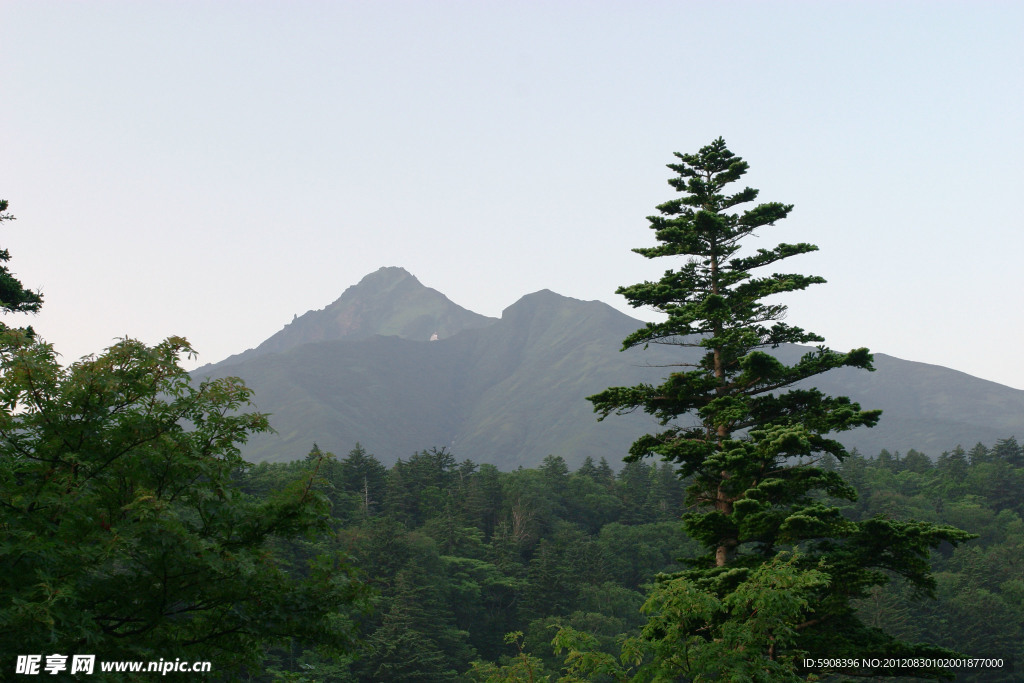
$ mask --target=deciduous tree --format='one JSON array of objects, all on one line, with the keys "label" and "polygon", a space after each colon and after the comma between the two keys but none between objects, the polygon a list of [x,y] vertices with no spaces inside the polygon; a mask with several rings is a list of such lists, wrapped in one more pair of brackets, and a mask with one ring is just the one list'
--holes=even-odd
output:
[{"label": "deciduous tree", "polygon": [[251,392],[235,378],[193,384],[178,358],[193,351],[184,339],[172,338],[151,348],[135,340],[122,340],[102,354],[61,367],[52,348],[14,329],[0,332],[0,567],[0,653],[94,654],[107,659],[210,660],[221,677],[247,664],[258,664],[267,643],[293,638],[339,652],[351,646],[355,634],[348,614],[364,593],[343,557],[324,553],[303,567],[293,567],[273,551],[277,540],[299,538],[325,529],[328,507],[313,474],[260,501],[236,487],[234,473],[246,466],[237,447],[252,433],[268,429],[264,415],[244,412]]}]

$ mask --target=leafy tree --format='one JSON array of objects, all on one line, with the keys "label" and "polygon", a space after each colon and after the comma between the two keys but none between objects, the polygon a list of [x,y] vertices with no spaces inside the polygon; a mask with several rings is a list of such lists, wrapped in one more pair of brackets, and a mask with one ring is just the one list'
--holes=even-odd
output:
[{"label": "leafy tree", "polygon": [[495,566],[485,561],[466,557],[444,556],[442,560],[445,566],[443,571],[448,578],[446,590],[446,601],[450,606],[457,626],[469,633],[469,644],[483,656],[496,659],[501,653],[501,636],[516,626],[514,605],[517,601],[517,582],[504,574]]},{"label": "leafy tree", "polygon": [[450,598],[453,592],[446,560],[438,555],[436,546],[427,538],[414,532],[409,534],[410,555],[406,564],[396,573],[381,602],[382,619],[379,626],[367,637],[368,652],[365,660],[356,664],[360,680],[373,681],[430,680],[453,681],[456,669],[466,669],[476,654],[468,644],[469,633],[457,627]]},{"label": "leafy tree", "polygon": [[481,557],[484,553],[483,542],[483,533],[468,522],[464,513],[454,499],[450,498],[445,501],[443,508],[439,514],[428,520],[422,527],[422,531],[435,540],[441,553],[445,555],[457,555],[463,557]]},{"label": "leafy tree", "polygon": [[545,672],[543,662],[538,658],[526,653],[524,647],[524,637],[522,632],[516,631],[505,634],[504,642],[514,646],[517,650],[517,655],[501,666],[481,661],[474,662],[472,668],[468,673],[470,680],[482,683],[538,683],[551,681],[551,675]]},{"label": "leafy tree", "polygon": [[[11,257],[9,251],[5,249],[0,249],[0,311],[7,312],[37,312],[42,306],[42,294],[25,289],[21,282],[10,272],[6,264],[10,261]],[[5,221],[15,220],[14,216],[7,212],[9,204],[8,200],[0,199],[0,225]],[[31,327],[26,330],[31,335]],[[0,328],[4,327],[0,322]]]},{"label": "leafy tree", "polygon": [[636,590],[651,580],[657,573],[676,571],[681,565],[675,560],[685,548],[689,557],[700,551],[691,544],[686,548],[688,539],[680,529],[678,522],[665,522],[637,525],[625,525],[615,521],[600,528],[598,541],[609,559],[609,573],[618,584]]},{"label": "leafy tree", "polygon": [[[359,620],[364,637],[361,650],[348,660],[327,659],[299,640],[271,649],[253,681],[381,680],[385,676],[484,680],[641,681],[671,674],[676,663],[685,679],[742,677],[783,680],[794,675],[811,680],[798,666],[802,651],[818,652],[827,646],[807,647],[809,611],[834,584],[826,565],[814,566],[781,552],[756,568],[733,566],[748,576],[728,594],[682,573],[677,558],[701,556],[702,544],[687,538],[678,520],[636,524],[645,506],[684,485],[667,462],[656,469],[641,462],[609,489],[583,471],[570,474],[563,490],[564,510],[541,508],[562,485],[547,480],[544,468],[499,472],[490,464],[478,468],[463,461],[449,483],[414,476],[407,492],[415,499],[431,488],[443,494],[444,505],[419,524],[408,526],[382,511],[370,516],[351,514],[359,496],[331,508],[338,534],[319,545],[344,547],[377,588],[376,612]],[[921,601],[913,584],[899,581],[870,587],[863,598],[850,601],[866,642],[879,643],[876,651],[891,652],[885,638],[873,639],[880,629],[902,640],[927,640],[971,655],[1004,659],[1002,669],[958,669],[957,681],[1014,681],[1024,654],[1019,616],[1024,608],[1024,581],[1018,578],[1024,558],[1024,526],[1010,496],[1021,489],[1023,471],[1000,459],[966,463],[967,475],[956,480],[961,492],[951,496],[953,476],[927,464],[917,450],[909,449],[897,475],[880,459],[865,460],[853,453],[831,467],[857,483],[859,501],[836,501],[850,520],[872,522],[880,513],[900,522],[913,519],[953,524],[979,534],[978,542],[956,548],[944,543],[933,556],[937,601]],[[306,479],[318,464],[316,456],[303,461],[258,465],[239,478],[254,495],[270,497],[292,479]],[[309,564],[311,548],[295,541],[279,542],[290,572]],[[318,466],[336,494],[341,487],[336,464],[328,459]],[[694,637],[685,643],[666,632],[678,622]],[[510,530],[517,525],[533,541],[516,543]],[[501,637],[512,630],[521,634],[511,650]],[[645,600],[653,576],[670,573]],[[548,645],[556,628],[562,628],[554,644],[563,654],[555,655]],[[629,488],[650,488],[649,495],[630,498]],[[625,661],[619,657],[622,641],[632,636]],[[719,607],[700,617],[705,602]],[[516,518],[516,509],[539,515]],[[554,458],[555,480],[564,476]],[[765,602],[739,599],[744,592]],[[687,662],[674,655],[684,651],[692,656]],[[636,638],[646,622],[647,637]],[[636,511],[623,508],[628,498]]]},{"label": "leafy tree", "polygon": [[828,585],[830,577],[818,569],[802,567],[795,556],[780,555],[755,570],[724,598],[684,577],[659,582],[641,610],[650,616],[640,636],[625,639],[619,661],[597,648],[597,637],[569,626],[561,627],[552,642],[557,652],[564,652],[567,675],[559,680],[567,682],[602,680],[617,681],[748,681],[752,683],[771,683],[809,680],[799,674],[798,653],[781,654],[797,637],[797,627],[808,607],[808,598],[817,588]]},{"label": "leafy tree", "polygon": [[522,553],[527,556],[531,553],[540,537],[554,528],[558,515],[565,513],[565,509],[557,492],[552,491],[548,477],[539,470],[528,470],[520,469],[514,476],[504,479],[502,497],[505,504],[505,526]]},{"label": "leafy tree", "polygon": [[1024,502],[1020,494],[1024,487],[1024,469],[1016,467],[1004,460],[998,460],[977,466],[972,465],[965,483],[972,492],[984,496],[995,510],[1011,509],[1024,515]]},{"label": "leafy tree", "polygon": [[0,652],[90,653],[113,659],[210,659],[221,674],[259,663],[266,644],[294,638],[338,653],[353,646],[354,631],[347,613],[363,600],[363,589],[342,557],[326,553],[297,568],[274,553],[275,542],[325,530],[327,505],[317,483],[315,462],[310,476],[260,501],[240,491],[233,474],[246,466],[237,448],[250,434],[268,429],[264,415],[244,412],[251,392],[235,378],[193,384],[177,359],[193,352],[184,339],[172,338],[151,348],[134,340],[122,340],[100,355],[61,367],[51,346],[31,339],[21,331],[8,330],[0,334],[0,565]]},{"label": "leafy tree", "polygon": [[678,518],[681,511],[684,498],[684,487],[673,467],[663,461],[656,471],[652,471],[652,485],[650,505],[659,520],[670,520]]},{"label": "leafy tree", "polygon": [[[569,653],[566,661],[571,671],[590,681],[595,673],[612,674],[618,680],[664,681],[681,680],[703,681],[728,680],[770,683],[807,680],[798,675],[797,653],[787,649],[798,637],[797,628],[808,608],[809,597],[818,589],[828,585],[830,577],[819,569],[802,567],[795,556],[780,555],[751,573],[724,598],[684,577],[659,582],[641,610],[651,616],[640,637],[627,640],[623,648],[623,660],[638,668],[631,677],[604,657],[589,657],[562,632],[555,639],[556,647],[565,647]],[[595,671],[594,664],[603,665]]]},{"label": "leafy tree", "polygon": [[583,472],[582,469],[569,477],[567,491],[565,496],[567,511],[566,518],[591,533],[596,534],[604,525],[620,518],[623,511],[623,504],[619,497],[600,483],[595,477]]},{"label": "leafy tree", "polygon": [[[667,314],[665,321],[649,323],[625,339],[623,349],[657,342],[696,350],[681,354],[678,367],[660,386],[613,387],[589,398],[600,418],[641,409],[659,419],[665,431],[641,437],[632,445],[628,461],[654,455],[677,464],[681,475],[692,478],[687,500],[695,509],[683,516],[687,532],[707,549],[681,577],[718,600],[727,600],[784,548],[803,547],[803,572],[822,568],[831,581],[809,583],[800,603],[804,618],[773,650],[747,648],[744,657],[785,661],[787,643],[793,651],[810,651],[816,656],[858,655],[866,651],[907,651],[903,645],[864,628],[852,614],[850,602],[897,574],[926,594],[935,589],[928,565],[929,551],[944,541],[957,542],[969,536],[950,527],[877,519],[854,523],[843,518],[838,508],[821,502],[820,494],[851,501],[857,494],[838,474],[815,465],[825,453],[843,462],[848,453],[830,434],[877,423],[881,411],[865,410],[845,397],[829,397],[804,381],[841,366],[872,370],[872,355],[864,348],[840,354],[824,347],[820,336],[783,322],[787,307],[768,298],[824,282],[821,277],[787,273],[762,274],[762,269],[788,258],[817,250],[812,244],[800,243],[742,251],[744,239],[788,216],[793,206],[764,202],[736,214],[735,208],[755,201],[759,192],[749,187],[727,195],[726,188],[743,176],[749,166],[719,139],[694,154],[678,154],[669,183],[684,196],[659,205],[659,214],[648,218],[659,245],[633,250],[648,258],[683,257],[684,263],[658,280],[619,288],[633,307],[652,307]],[[820,344],[787,364],[793,344]],[[675,641],[693,636],[673,631]]]}]

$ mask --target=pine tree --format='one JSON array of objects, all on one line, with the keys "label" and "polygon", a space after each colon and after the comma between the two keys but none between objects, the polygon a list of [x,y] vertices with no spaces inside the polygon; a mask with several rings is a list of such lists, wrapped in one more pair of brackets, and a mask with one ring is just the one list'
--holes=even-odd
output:
[{"label": "pine tree", "polygon": [[587,456],[576,472],[576,474],[587,477],[593,480],[596,480],[598,470],[591,456]]},{"label": "pine tree", "polygon": [[903,470],[920,474],[925,474],[933,469],[933,465],[931,460],[926,454],[911,448],[907,453],[902,462]]},{"label": "pine tree", "polygon": [[615,483],[615,475],[606,458],[602,456],[597,467],[597,481],[603,484],[609,488],[613,488]]},{"label": "pine tree", "polygon": [[[859,624],[849,603],[898,574],[925,594],[935,589],[928,565],[928,552],[943,541],[957,542],[968,536],[950,527],[876,519],[853,524],[837,508],[821,502],[822,494],[853,501],[856,492],[835,472],[816,466],[826,454],[842,462],[848,453],[830,434],[877,423],[881,411],[863,410],[847,397],[829,397],[803,381],[837,367],[872,369],[872,356],[864,347],[842,354],[824,347],[820,336],[783,322],[787,307],[767,298],[824,282],[821,277],[787,273],[762,274],[762,269],[788,258],[817,250],[806,242],[745,251],[744,239],[788,216],[793,206],[764,202],[736,214],[733,208],[755,201],[759,191],[748,187],[728,195],[724,190],[743,176],[749,166],[719,139],[694,154],[678,154],[669,183],[683,195],[659,206],[659,214],[648,218],[659,245],[633,250],[647,258],[676,257],[685,261],[656,281],[619,288],[633,307],[652,307],[667,314],[665,321],[650,323],[625,339],[623,349],[659,342],[698,350],[681,356],[678,368],[659,386],[612,387],[590,398],[600,419],[641,409],[659,419],[665,430],[636,440],[627,461],[654,455],[677,464],[681,476],[691,478],[687,499],[693,510],[684,516],[685,530],[707,550],[679,580],[693,582],[695,589],[724,598],[784,550],[798,548],[805,571],[826,571],[829,583],[814,582],[791,648],[822,656],[880,651],[914,651]],[[792,355],[793,344],[818,344],[788,365],[780,358]],[[750,657],[782,657],[781,647],[746,653]]]},{"label": "pine tree", "polygon": [[978,442],[970,450],[967,454],[971,466],[991,462],[995,459],[992,452],[982,443]]},{"label": "pine tree", "polygon": [[367,514],[375,512],[382,505],[386,489],[387,470],[374,455],[368,453],[358,441],[355,446],[339,464],[339,473],[340,483],[343,489],[358,496],[362,511]]},{"label": "pine tree", "polygon": [[999,439],[994,445],[991,452],[994,459],[1001,461],[1005,461],[1015,467],[1024,467],[1024,451],[1013,436],[1003,439]]},{"label": "pine tree", "polygon": [[378,681],[406,681],[441,682],[454,680],[456,675],[435,636],[442,626],[435,624],[431,625],[431,615],[424,605],[423,594],[430,590],[414,581],[408,572],[401,572],[397,577],[395,595],[388,600],[390,607],[384,615],[381,626],[367,639],[368,651],[364,660],[359,662],[359,667],[365,670],[359,680]]}]

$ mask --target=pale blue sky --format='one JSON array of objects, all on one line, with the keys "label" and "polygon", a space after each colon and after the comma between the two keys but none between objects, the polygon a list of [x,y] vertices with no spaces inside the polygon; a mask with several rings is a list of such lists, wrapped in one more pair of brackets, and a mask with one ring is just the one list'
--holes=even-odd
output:
[{"label": "pale blue sky", "polygon": [[0,236],[25,284],[43,289],[47,305],[31,323],[70,361],[127,334],[152,342],[173,333],[187,336],[208,363],[255,345],[300,313],[327,305],[369,271],[397,264],[467,308],[493,316],[523,295],[543,288],[624,308],[615,287],[657,277],[672,264],[645,260],[628,249],[653,243],[644,217],[674,194],[665,182],[673,151],[691,152],[720,135],[752,165],[747,183],[762,190],[761,199],[796,204],[791,219],[763,232],[755,247],[783,241],[813,241],[822,251],[790,261],[789,270],[823,275],[830,283],[791,297],[788,322],[820,332],[836,350],[865,345],[875,351],[943,365],[1023,389],[1020,256],[1024,251],[1024,214],[1019,207],[1024,179],[1024,2],[445,2],[66,2],[0,0],[0,192],[18,218]]}]

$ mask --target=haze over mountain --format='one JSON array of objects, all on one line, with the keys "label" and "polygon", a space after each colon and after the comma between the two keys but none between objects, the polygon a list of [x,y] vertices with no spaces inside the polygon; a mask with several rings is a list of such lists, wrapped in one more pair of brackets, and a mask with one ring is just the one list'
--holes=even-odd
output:
[{"label": "haze over mountain", "polygon": [[[607,387],[658,381],[684,352],[673,346],[619,352],[622,338],[644,324],[600,302],[571,299],[546,290],[527,295],[492,319],[461,308],[439,292],[426,287],[404,269],[391,267],[371,273],[324,309],[305,313],[257,347],[192,372],[196,378],[237,375],[253,388],[258,409],[269,413],[277,434],[256,436],[242,452],[253,461],[303,458],[314,443],[341,456],[359,442],[386,464],[431,447],[449,447],[458,458],[493,463],[504,469],[535,466],[548,454],[561,455],[574,468],[588,455],[618,465],[636,436],[659,428],[649,415],[613,416],[598,424],[586,397]],[[848,395],[865,407],[885,410],[879,427],[842,434],[841,441],[869,456],[879,451],[916,448],[933,456],[962,442],[966,446],[1024,433],[1024,392],[945,368],[875,354],[876,373],[848,369],[836,370],[806,382],[830,394]],[[804,352],[797,346],[778,350],[782,357]]]}]

